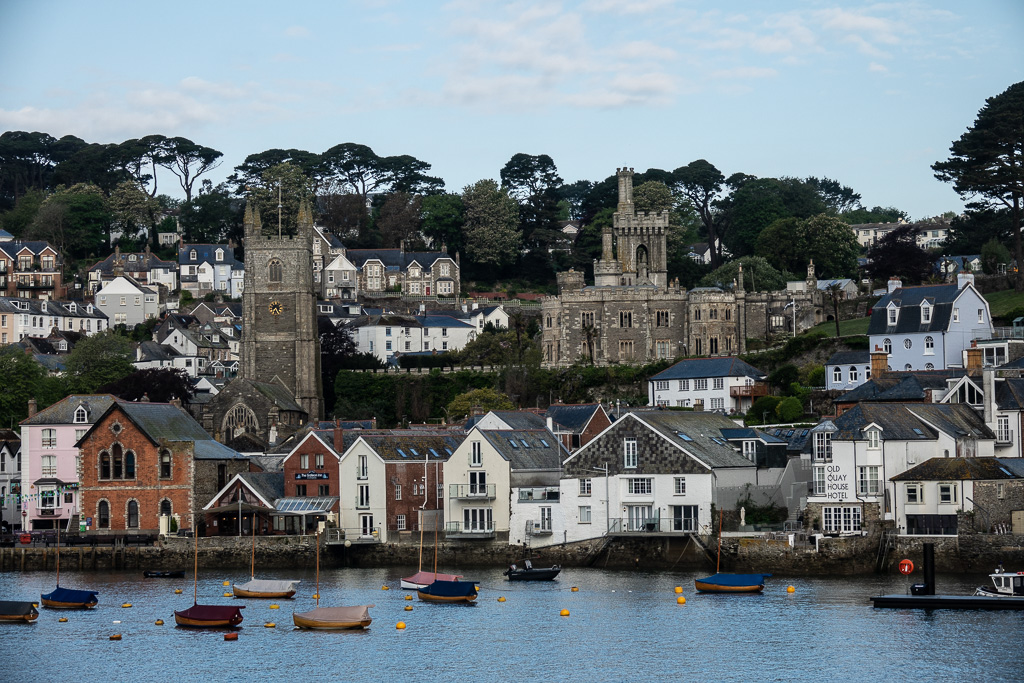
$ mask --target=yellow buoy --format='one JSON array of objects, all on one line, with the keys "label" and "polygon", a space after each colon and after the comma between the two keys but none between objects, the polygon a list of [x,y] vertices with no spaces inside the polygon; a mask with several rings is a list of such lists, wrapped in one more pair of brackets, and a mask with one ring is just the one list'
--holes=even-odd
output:
[{"label": "yellow buoy", "polygon": [[128,602],[122,604],[122,608],[130,608],[132,607],[132,603]]},{"label": "yellow buoy", "polygon": [[571,588],[571,592],[578,592],[578,587],[574,586]]},{"label": "yellow buoy", "polygon": [[406,595],[405,598],[406,601],[410,601],[413,599],[412,595]]},{"label": "yellow buoy", "polygon": [[154,625],[160,626],[164,625],[164,621],[161,619],[159,619],[154,622],[156,624]]},{"label": "yellow buoy", "polygon": [[795,587],[791,585],[790,584],[787,588],[787,592],[790,593],[796,592],[795,591]]},{"label": "yellow buoy", "polygon": [[222,585],[225,586],[229,586],[230,584],[230,582],[228,581],[223,581]]},{"label": "yellow buoy", "polygon": [[313,599],[318,599],[320,598],[319,594],[315,594],[311,597],[313,597]]},{"label": "yellow buoy", "polygon": [[506,600],[507,599],[503,596],[499,596],[497,599],[498,602],[505,602]]},{"label": "yellow buoy", "polygon": [[559,616],[566,617],[570,616],[570,611],[567,609],[562,609]]},{"label": "yellow buoy", "polygon": [[384,590],[389,590],[389,587],[386,585],[382,585],[381,589]]},{"label": "yellow buoy", "polygon": [[183,592],[182,589],[175,589],[174,593],[176,594],[180,594]]},{"label": "yellow buoy", "polygon": [[114,641],[120,641],[122,638],[121,634],[114,634],[109,636],[109,640]]},{"label": "yellow buoy", "polygon": [[275,604],[272,604],[268,607],[271,609],[279,609],[279,605]]},{"label": "yellow buoy", "polygon": [[396,629],[401,630],[405,629],[407,627],[406,626],[405,622],[399,621],[396,625]]},{"label": "yellow buoy", "polygon": [[276,624],[273,622],[267,622],[264,624],[265,628],[272,628],[276,627]]},{"label": "yellow buoy", "polygon": [[406,611],[412,611],[413,609],[414,608],[410,605],[406,605],[404,609]]},{"label": "yellow buoy", "polygon": [[680,586],[676,586],[674,590],[676,594],[681,594],[683,591],[682,587]]},{"label": "yellow buoy", "polygon": [[232,597],[232,593],[228,592],[224,592],[223,595],[223,597]]},{"label": "yellow buoy", "polygon": [[59,623],[64,623],[68,622],[68,618],[66,617],[60,617],[58,620]]},{"label": "yellow buoy", "polygon": [[681,605],[686,603],[686,599],[685,597],[681,595],[677,597],[677,604]]}]

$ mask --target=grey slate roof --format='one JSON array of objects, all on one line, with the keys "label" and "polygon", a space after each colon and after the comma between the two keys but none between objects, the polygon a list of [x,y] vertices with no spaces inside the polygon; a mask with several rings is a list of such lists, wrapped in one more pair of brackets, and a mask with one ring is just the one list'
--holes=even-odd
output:
[{"label": "grey slate roof", "polygon": [[602,408],[600,403],[588,403],[586,404],[553,404],[546,410],[545,417],[551,417],[554,423],[574,433],[581,433],[595,413]]},{"label": "grey slate roof", "polygon": [[966,404],[913,403],[909,404],[887,403],[860,403],[834,420],[837,430],[833,438],[841,441],[864,440],[863,429],[872,423],[882,427],[882,440],[913,441],[933,441],[937,439],[936,428],[954,437],[965,436],[984,439],[995,439],[994,435],[975,411]]},{"label": "grey slate roof", "polygon": [[558,439],[554,438],[546,429],[516,429],[514,430],[480,430],[480,433],[510,465],[511,470],[559,470],[563,459],[569,455]]},{"label": "grey slate roof", "polygon": [[[898,288],[878,301],[873,307],[868,331],[868,335],[909,334],[932,331],[940,332],[946,330],[951,316],[952,306],[961,289],[955,284],[943,284]],[[894,302],[900,308],[896,326],[889,326],[887,309],[889,302]],[[933,306],[930,322],[922,324],[920,310],[921,303],[926,300]]]},{"label": "grey slate roof", "polygon": [[291,394],[288,389],[276,383],[269,383],[250,381],[252,386],[277,405],[280,409],[297,412],[304,412],[303,408],[299,406]]},{"label": "grey slate roof", "polygon": [[370,432],[362,434],[354,434],[353,441],[362,438],[383,460],[407,461],[412,462],[427,460],[441,462],[445,462],[465,439],[465,435],[453,432],[436,432],[432,430],[394,430],[389,433]]},{"label": "grey slate roof", "polygon": [[182,355],[171,346],[152,341],[145,341],[140,343],[137,356],[140,362],[145,361],[170,361]]},{"label": "grey slate roof", "polygon": [[1021,459],[977,457],[971,458],[956,458],[934,457],[889,479],[893,481],[946,481],[969,480],[1003,480],[1024,478],[1024,473],[1013,471]]},{"label": "grey slate roof", "polygon": [[194,458],[199,459],[245,459],[241,454],[214,440],[191,415],[174,405],[163,403],[118,401],[107,410],[121,409],[143,433],[155,443],[162,439],[169,441],[194,441]]},{"label": "grey slate roof", "polygon": [[[208,263],[216,266],[221,265],[231,266],[235,270],[240,270],[244,268],[244,264],[236,259],[234,255],[234,248],[224,244],[186,244],[178,249],[178,259],[179,265],[194,265]],[[216,249],[220,249],[224,251],[223,261],[216,261]],[[196,258],[192,260],[191,255],[192,250],[196,250]]]},{"label": "grey slate roof", "polygon": [[925,400],[928,390],[944,390],[947,386],[947,380],[962,377],[967,371],[963,369],[945,369],[947,370],[925,371],[887,372],[882,378],[873,378],[838,397],[837,402],[846,403],[868,401],[904,401]]},{"label": "grey slate roof", "polygon": [[284,477],[283,472],[278,471],[276,472],[244,472],[239,475],[240,479],[244,480],[248,486],[262,497],[266,501],[273,505],[275,500],[284,496]]},{"label": "grey slate roof", "polygon": [[488,414],[493,414],[512,429],[521,430],[546,429],[546,422],[544,418],[530,411],[493,410],[486,414],[478,416],[472,416],[466,421],[465,428],[467,431]]},{"label": "grey slate roof", "polygon": [[764,373],[736,357],[722,357],[720,358],[712,358],[690,359],[681,361],[667,369],[651,377],[649,381],[662,380],[718,377],[748,377],[756,379],[762,379],[766,377]]},{"label": "grey slate roof", "polygon": [[995,386],[996,404],[999,410],[1024,410],[1024,378],[1008,378],[995,381]]},{"label": "grey slate roof", "polygon": [[[141,252],[135,253],[120,253],[122,259],[125,272],[142,272],[157,269],[177,271],[178,267],[177,263],[162,260],[152,253]],[[113,253],[103,260],[90,267],[87,272],[99,271],[105,274],[113,274],[115,257],[118,253]],[[129,256],[136,256],[135,260],[129,260]]]},{"label": "grey slate roof", "polygon": [[835,353],[826,361],[825,365],[833,366],[834,365],[861,365],[870,363],[870,352],[866,350],[861,351],[844,351]]},{"label": "grey slate roof", "polygon": [[700,461],[712,468],[756,467],[756,465],[735,450],[722,434],[723,429],[733,429],[737,427],[736,423],[722,415],[706,412],[666,411],[630,411],[626,416],[633,416],[649,425],[654,429],[680,448],[690,453]]},{"label": "grey slate roof", "polygon": [[404,270],[414,261],[424,268],[430,268],[437,259],[455,259],[450,254],[443,252],[409,252],[398,249],[352,249],[346,251],[345,256],[350,262],[358,268],[362,268],[366,261],[373,260],[379,260],[387,268]]},{"label": "grey slate roof", "polygon": [[75,412],[80,405],[86,407],[88,424],[95,422],[116,400],[114,396],[107,394],[98,395],[71,395],[39,412],[34,416],[25,419],[19,424],[26,425],[73,424]]}]

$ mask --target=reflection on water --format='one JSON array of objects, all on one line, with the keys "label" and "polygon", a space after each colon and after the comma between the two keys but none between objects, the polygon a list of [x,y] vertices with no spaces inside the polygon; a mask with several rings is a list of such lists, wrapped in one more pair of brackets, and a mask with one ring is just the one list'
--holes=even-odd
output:
[{"label": "reflection on water", "polygon": [[[763,595],[700,595],[693,590],[695,574],[626,572],[566,568],[554,583],[505,582],[500,569],[461,570],[482,587],[477,605],[407,602],[397,580],[413,569],[335,569],[321,573],[321,606],[372,604],[373,627],[366,632],[312,632],[293,629],[290,614],[313,607],[314,572],[304,570],[257,573],[257,578],[302,579],[296,599],[277,601],[281,609],[269,609],[273,601],[247,600],[238,642],[224,642],[221,633],[175,628],[172,611],[192,604],[192,579],[143,579],[140,572],[62,573],[62,586],[99,590],[100,606],[88,612],[56,612],[43,609],[36,625],[0,625],[7,653],[3,680],[52,680],[58,656],[60,677],[90,680],[393,680],[400,681],[545,679],[559,681],[711,680],[741,681],[914,680],[1023,680],[1022,612],[875,610],[866,599],[871,595],[906,591],[905,577],[772,578]],[[0,600],[34,599],[54,586],[52,573],[0,574]],[[248,580],[248,571],[200,572],[200,603],[228,604],[222,581]],[[988,577],[939,577],[939,592],[968,593]],[[676,605],[676,585],[683,587],[686,605]],[[115,632],[124,635],[119,643],[107,639]],[[408,623],[405,631],[394,628],[398,620]]]}]

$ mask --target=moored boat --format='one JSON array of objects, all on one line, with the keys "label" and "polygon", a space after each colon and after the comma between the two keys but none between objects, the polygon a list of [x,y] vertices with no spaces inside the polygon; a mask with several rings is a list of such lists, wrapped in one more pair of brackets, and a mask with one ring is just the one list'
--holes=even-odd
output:
[{"label": "moored boat", "polygon": [[557,577],[561,570],[560,565],[554,565],[550,567],[540,568],[533,566],[531,560],[525,559],[522,568],[513,563],[504,573],[508,580],[516,581],[539,580],[552,580]]},{"label": "moored boat", "polygon": [[363,629],[368,627],[372,621],[368,609],[375,606],[375,604],[346,607],[317,607],[307,612],[299,613],[293,613],[293,622],[297,628],[325,630]]},{"label": "moored boat", "polygon": [[475,582],[454,580],[456,581],[438,580],[416,591],[419,599],[429,602],[438,602],[471,603],[476,600],[478,593]]},{"label": "moored boat", "polygon": [[296,580],[274,580],[252,579],[247,583],[233,585],[233,593],[235,597],[248,598],[272,598],[285,599],[293,597],[296,592],[296,585],[300,582]]},{"label": "moored boat", "polygon": [[88,609],[94,607],[98,604],[98,591],[69,589],[63,588],[58,585],[51,593],[41,595],[41,605],[53,609]]},{"label": "moored boat", "polygon": [[764,579],[771,576],[771,574],[739,574],[718,573],[702,579],[695,579],[695,588],[701,592],[732,593],[754,593],[764,591]]},{"label": "moored boat", "polygon": [[1001,565],[997,571],[989,575],[993,583],[992,587],[982,586],[976,589],[975,595],[1002,598],[1024,598],[1024,572],[1005,572]]},{"label": "moored boat", "polygon": [[242,622],[243,618],[240,610],[245,606],[237,606],[203,605],[195,604],[187,609],[174,612],[175,621],[178,626],[197,628],[233,628]]},{"label": "moored boat", "polygon": [[145,570],[143,573],[144,578],[184,578],[185,572],[184,570]]},{"label": "moored boat", "polygon": [[419,571],[415,574],[401,579],[401,588],[409,590],[417,590],[421,589],[437,580],[454,581],[463,578],[462,575],[457,575],[425,571]]},{"label": "moored boat", "polygon": [[36,620],[39,615],[34,603],[30,602],[16,601],[0,601],[0,622],[5,623],[19,622],[24,623],[30,623]]}]

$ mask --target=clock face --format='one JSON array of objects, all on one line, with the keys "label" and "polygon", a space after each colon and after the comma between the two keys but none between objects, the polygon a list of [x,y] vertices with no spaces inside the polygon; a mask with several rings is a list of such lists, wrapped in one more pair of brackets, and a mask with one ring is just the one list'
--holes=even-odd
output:
[{"label": "clock face", "polygon": [[269,312],[273,315],[281,315],[283,308],[280,302],[276,301],[272,301],[268,307]]}]

